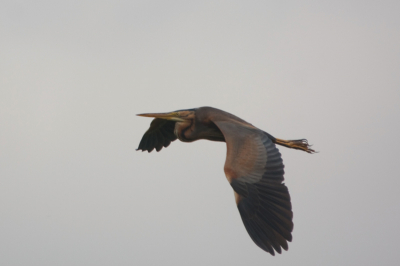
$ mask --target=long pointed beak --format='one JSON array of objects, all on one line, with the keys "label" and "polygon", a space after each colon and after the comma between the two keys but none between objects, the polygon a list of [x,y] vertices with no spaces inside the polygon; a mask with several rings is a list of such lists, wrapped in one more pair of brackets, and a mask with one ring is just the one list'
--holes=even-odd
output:
[{"label": "long pointed beak", "polygon": [[186,121],[180,117],[178,112],[171,112],[169,113],[151,113],[137,114],[137,116],[147,117],[151,117],[163,119],[175,121],[180,122]]}]

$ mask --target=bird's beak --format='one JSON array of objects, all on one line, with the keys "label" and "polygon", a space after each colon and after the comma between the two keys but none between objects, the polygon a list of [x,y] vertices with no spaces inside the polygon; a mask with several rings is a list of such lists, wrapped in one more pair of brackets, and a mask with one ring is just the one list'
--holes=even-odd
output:
[{"label": "bird's beak", "polygon": [[172,112],[168,113],[153,113],[137,114],[137,116],[147,117],[151,117],[163,119],[170,120],[178,122],[182,122],[185,121],[185,120],[181,118],[178,112]]}]

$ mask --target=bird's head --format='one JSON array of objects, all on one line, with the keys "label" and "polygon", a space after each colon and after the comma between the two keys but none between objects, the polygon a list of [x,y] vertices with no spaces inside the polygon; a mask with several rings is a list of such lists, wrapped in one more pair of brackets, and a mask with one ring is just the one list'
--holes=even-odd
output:
[{"label": "bird's head", "polygon": [[151,117],[179,122],[185,122],[191,120],[195,118],[195,109],[186,109],[182,110],[178,110],[173,112],[165,113],[150,113],[138,114],[138,116],[147,117]]}]

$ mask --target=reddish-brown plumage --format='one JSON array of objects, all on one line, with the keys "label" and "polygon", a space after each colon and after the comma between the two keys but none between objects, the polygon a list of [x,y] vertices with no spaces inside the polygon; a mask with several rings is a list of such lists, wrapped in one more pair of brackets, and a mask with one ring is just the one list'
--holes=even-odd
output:
[{"label": "reddish-brown plumage", "polygon": [[288,250],[287,241],[291,242],[293,226],[290,197],[287,187],[283,184],[284,166],[279,152],[274,143],[291,148],[303,150],[310,153],[314,152],[309,146],[305,139],[288,141],[275,138],[234,115],[221,110],[209,107],[176,111],[172,113],[144,114],[140,116],[155,117],[150,128],[144,135],[139,145],[139,150],[151,152],[155,147],[158,152],[162,147],[166,147],[177,138],[185,142],[190,142],[202,139],[217,141],[223,141],[227,143],[227,154],[224,169],[225,174],[234,191],[235,200],[244,224],[251,238],[259,247],[273,255],[277,252],[281,254],[281,249]]}]

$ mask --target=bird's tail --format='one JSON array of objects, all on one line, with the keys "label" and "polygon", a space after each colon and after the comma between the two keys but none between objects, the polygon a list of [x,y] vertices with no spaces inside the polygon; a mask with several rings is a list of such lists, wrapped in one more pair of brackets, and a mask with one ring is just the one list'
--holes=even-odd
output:
[{"label": "bird's tail", "polygon": [[315,153],[315,150],[311,149],[311,145],[309,145],[307,140],[306,139],[292,140],[284,140],[276,138],[275,139],[274,143],[278,144],[279,145],[294,149],[302,150],[308,153]]}]

